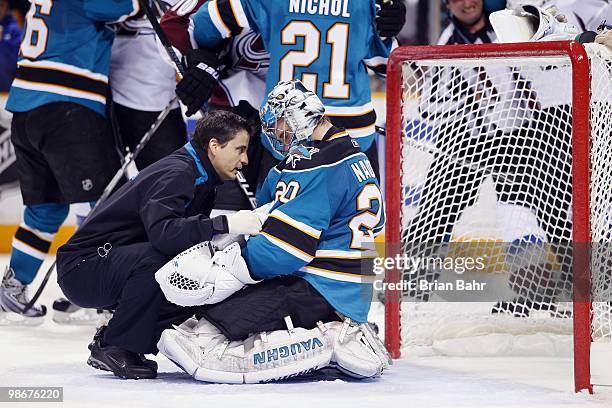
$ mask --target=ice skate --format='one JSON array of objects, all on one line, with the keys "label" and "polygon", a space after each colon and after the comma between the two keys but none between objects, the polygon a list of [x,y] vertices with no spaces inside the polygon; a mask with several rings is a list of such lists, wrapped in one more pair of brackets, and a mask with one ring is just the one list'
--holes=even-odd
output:
[{"label": "ice skate", "polygon": [[15,278],[15,274],[11,267],[7,267],[0,286],[0,325],[10,325],[33,326],[39,325],[43,323],[47,308],[43,305],[33,305],[31,308],[24,312],[30,300],[27,291],[27,286]]},{"label": "ice skate", "polygon": [[63,325],[86,326],[98,326],[107,322],[107,316],[110,312],[94,309],[82,308],[76,305],[64,298],[59,298],[54,302],[52,307],[53,311],[52,319],[55,323]]}]

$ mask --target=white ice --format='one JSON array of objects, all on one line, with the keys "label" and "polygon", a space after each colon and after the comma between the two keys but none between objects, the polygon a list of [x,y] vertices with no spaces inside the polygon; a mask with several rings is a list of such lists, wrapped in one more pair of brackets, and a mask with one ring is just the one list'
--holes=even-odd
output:
[{"label": "white ice", "polygon": [[[84,407],[189,407],[216,408],[237,406],[298,408],[303,407],[430,407],[434,408],[455,407],[477,408],[486,407],[612,407],[612,389],[596,388],[594,395],[574,394],[572,382],[572,360],[567,358],[456,358],[440,357],[398,361],[379,380],[367,382],[348,382],[339,380],[302,382],[296,381],[279,384],[245,385],[222,385],[197,383],[162,356],[155,357],[160,366],[158,379],[133,381],[117,379],[111,374],[93,369],[85,364],[88,354],[87,346],[94,332],[92,327],[69,327],[56,325],[48,315],[44,324],[38,327],[0,327],[0,386],[64,386],[64,402],[39,404],[33,406]],[[41,300],[49,308],[55,298],[61,295],[53,276]],[[6,265],[8,257],[0,257],[0,267]],[[42,271],[35,282],[35,287],[42,277]],[[21,403],[17,407],[29,406]]]}]

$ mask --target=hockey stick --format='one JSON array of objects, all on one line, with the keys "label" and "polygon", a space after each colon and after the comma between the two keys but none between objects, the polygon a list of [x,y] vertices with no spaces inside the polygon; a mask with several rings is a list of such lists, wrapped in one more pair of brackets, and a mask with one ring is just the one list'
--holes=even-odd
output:
[{"label": "hockey stick", "polygon": [[[156,17],[147,0],[139,0],[140,5],[166,52],[174,64],[177,71],[181,78],[185,75],[185,67],[174,50],[173,47],[165,33],[158,22]],[[239,172],[238,170],[236,179],[242,191],[248,200],[254,210],[257,206],[256,199],[250,188],[246,179],[240,170]],[[200,111],[204,117],[207,113],[202,109]]]},{"label": "hockey stick", "polygon": [[[108,184],[81,226],[85,225],[100,204],[108,198],[119,182],[125,173],[128,167],[134,162],[136,158],[154,134],[159,128],[176,103],[178,102],[178,97],[175,96],[160,114],[147,132],[143,136],[136,147],[133,152],[128,152],[124,159],[121,167]],[[22,315],[31,309],[42,293],[57,263],[56,258],[50,267],[47,271],[39,287],[23,310]]]}]

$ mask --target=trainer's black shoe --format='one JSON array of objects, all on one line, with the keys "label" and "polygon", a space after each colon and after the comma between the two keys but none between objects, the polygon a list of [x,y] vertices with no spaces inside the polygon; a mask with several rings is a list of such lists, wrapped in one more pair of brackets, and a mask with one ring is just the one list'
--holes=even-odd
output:
[{"label": "trainer's black shoe", "polygon": [[143,355],[128,351],[115,346],[105,344],[103,340],[103,336],[106,326],[101,326],[94,336],[93,340],[88,347],[91,353],[86,363],[95,368],[106,371],[111,371],[116,376],[126,379],[151,379],[156,378],[158,365],[155,361],[146,359]]},{"label": "trainer's black shoe", "polygon": [[[99,340],[103,343],[103,339],[104,333],[107,327],[106,325],[101,325],[103,326],[98,327],[96,332],[91,343],[88,345],[88,349],[91,351],[93,346],[95,342]],[[148,366],[157,371],[158,365],[156,361],[152,360],[146,358],[144,354],[138,354],[144,364]],[[111,371],[105,369],[100,367],[100,369],[107,371]]]}]

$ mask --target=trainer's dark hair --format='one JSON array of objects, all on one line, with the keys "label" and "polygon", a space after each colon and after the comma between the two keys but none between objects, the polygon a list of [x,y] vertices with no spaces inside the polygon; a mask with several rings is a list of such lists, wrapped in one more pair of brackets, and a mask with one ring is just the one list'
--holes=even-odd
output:
[{"label": "trainer's dark hair", "polygon": [[201,119],[197,122],[195,131],[192,139],[200,144],[206,150],[211,139],[216,139],[222,147],[233,139],[242,129],[248,133],[250,132],[250,125],[245,119],[233,113],[227,111],[219,110],[208,113],[206,117]]}]

